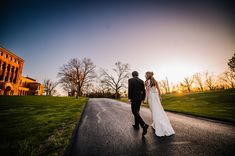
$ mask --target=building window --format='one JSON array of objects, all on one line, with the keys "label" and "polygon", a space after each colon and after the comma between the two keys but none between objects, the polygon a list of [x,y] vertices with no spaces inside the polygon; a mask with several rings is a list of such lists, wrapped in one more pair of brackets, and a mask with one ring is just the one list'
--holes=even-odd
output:
[{"label": "building window", "polygon": [[8,58],[8,54],[7,55],[6,53],[5,58]]},{"label": "building window", "polygon": [[2,54],[4,53],[0,51],[0,56],[4,55]]}]

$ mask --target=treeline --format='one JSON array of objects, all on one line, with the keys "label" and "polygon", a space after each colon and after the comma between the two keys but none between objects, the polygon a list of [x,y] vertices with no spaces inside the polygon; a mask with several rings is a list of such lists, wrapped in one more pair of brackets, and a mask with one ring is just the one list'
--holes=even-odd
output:
[{"label": "treeline", "polygon": [[[81,96],[96,97],[103,97],[118,98],[122,96],[125,97],[127,96],[127,82],[130,77],[130,66],[128,63],[116,62],[112,70],[111,71],[102,68],[98,70],[94,64],[91,59],[85,58],[81,60],[77,58],[73,58],[65,64],[61,66],[57,75],[59,79],[58,82],[54,82],[49,79],[44,79],[44,87],[45,95],[56,95],[56,86],[59,85],[68,93],[68,96],[73,96],[77,97]],[[182,81],[177,84],[170,84],[167,79],[159,81],[160,90],[163,94],[172,93],[178,93],[193,92],[211,90],[222,89],[235,88],[235,54],[228,61],[228,69],[219,75],[215,75],[207,71],[202,73],[196,73],[189,77],[185,77]]]},{"label": "treeline", "polygon": [[75,96],[77,99],[79,96],[98,97],[102,97],[119,98],[122,91],[127,89],[127,81],[130,76],[130,67],[128,63],[116,62],[111,72],[107,70],[102,68],[97,71],[95,66],[91,59],[85,58],[81,60],[77,58],[73,58],[65,64],[60,67],[57,77],[59,78],[58,82],[54,82],[49,79],[44,79],[44,87],[45,95],[56,95],[57,93],[55,88],[59,84],[63,89],[63,90],[67,92],[68,96]]},{"label": "treeline", "polygon": [[182,81],[177,84],[169,84],[168,79],[163,80],[159,81],[159,85],[162,93],[166,93],[164,94],[170,93],[193,92],[211,90],[224,89],[235,88],[235,53],[232,58],[228,60],[228,69],[226,70],[222,73],[218,75],[214,75],[213,73],[209,73],[208,71],[201,73],[196,73],[193,75],[189,77],[185,77]]},{"label": "treeline", "polygon": [[201,73],[196,73],[193,75],[189,77],[185,77],[182,81],[177,84],[172,84],[174,83],[169,84],[167,78],[164,80],[159,81],[159,83],[160,89],[163,94],[173,93],[177,93],[196,92],[201,92],[209,90],[213,90],[224,89],[235,88],[235,80],[234,73],[231,73],[233,72],[226,70],[228,71],[225,71],[219,75],[214,75],[213,73],[209,73],[208,71]]}]

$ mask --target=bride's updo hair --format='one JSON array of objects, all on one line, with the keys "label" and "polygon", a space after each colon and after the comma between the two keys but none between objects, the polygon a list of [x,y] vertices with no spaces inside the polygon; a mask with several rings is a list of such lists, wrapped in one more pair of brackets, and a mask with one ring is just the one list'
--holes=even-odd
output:
[{"label": "bride's updo hair", "polygon": [[145,84],[146,86],[149,79],[150,81],[150,86],[153,87],[151,86],[156,86],[156,82],[157,83],[153,76],[155,74],[153,72],[147,71],[145,77],[146,75],[146,79]]}]

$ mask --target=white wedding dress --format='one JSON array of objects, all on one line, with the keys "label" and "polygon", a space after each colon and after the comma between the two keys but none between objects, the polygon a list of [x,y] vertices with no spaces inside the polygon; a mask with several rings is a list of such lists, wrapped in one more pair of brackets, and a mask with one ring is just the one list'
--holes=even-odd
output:
[{"label": "white wedding dress", "polygon": [[148,101],[152,115],[152,117],[153,121],[152,126],[155,130],[155,134],[158,136],[169,136],[175,134],[175,132],[172,127],[170,122],[161,104],[161,103],[158,92],[155,86],[151,87],[150,86],[150,82],[148,82],[148,86],[147,86],[149,91],[148,96]]}]

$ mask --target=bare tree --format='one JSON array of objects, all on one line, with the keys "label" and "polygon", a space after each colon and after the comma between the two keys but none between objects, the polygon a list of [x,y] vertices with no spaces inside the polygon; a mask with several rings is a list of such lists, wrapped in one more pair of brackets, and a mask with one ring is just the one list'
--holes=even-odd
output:
[{"label": "bare tree", "polygon": [[56,90],[55,89],[58,84],[58,82],[54,82],[49,79],[45,79],[43,83],[44,87],[44,90],[47,96],[49,95],[50,96],[55,94],[56,92]]},{"label": "bare tree", "polygon": [[160,90],[163,90],[167,95],[170,91],[169,83],[167,78],[167,76],[165,80],[161,80],[159,83],[159,87],[162,89]]},{"label": "bare tree", "polygon": [[220,78],[220,79],[230,86],[231,88],[235,88],[235,76],[234,72],[230,71],[225,71]]},{"label": "bare tree", "polygon": [[205,84],[209,89],[210,90],[214,90],[215,88],[215,80],[213,74],[209,74],[208,70],[205,74]]},{"label": "bare tree", "polygon": [[159,84],[160,93],[161,92],[163,94],[165,94],[165,90],[162,86],[162,82],[160,80],[158,84]]},{"label": "bare tree", "polygon": [[187,87],[188,92],[191,92],[192,86],[192,85],[194,81],[193,77],[189,78],[191,77],[185,77],[183,81],[183,83],[181,83],[181,86]]},{"label": "bare tree", "polygon": [[83,92],[83,89],[92,81],[95,76],[95,66],[91,60],[92,59],[86,58],[85,58],[82,60],[81,60],[77,58],[73,58],[66,64],[63,65],[60,69],[58,75],[59,78],[60,76],[60,81],[59,81],[63,86],[63,88],[68,90],[73,91],[74,88],[76,88],[76,98],[78,98],[78,96],[81,96]]},{"label": "bare tree", "polygon": [[181,92],[180,85],[172,83],[171,86],[172,86],[171,89],[171,93],[180,93]]},{"label": "bare tree", "polygon": [[[104,79],[99,81],[100,82],[98,88],[98,90],[104,94],[106,92],[111,92],[112,90],[112,88],[108,85],[107,85],[105,80]],[[102,72],[103,72],[103,71],[102,70]]]},{"label": "bare tree", "polygon": [[180,92],[186,93],[187,92],[188,92],[187,86],[183,83],[185,82],[180,82],[179,87]]},{"label": "bare tree", "polygon": [[75,96],[76,90],[76,84],[72,81],[70,81],[68,77],[64,77],[60,79],[59,82],[62,86],[62,87],[68,94],[68,96]]},{"label": "bare tree", "polygon": [[167,93],[170,93],[170,88],[168,78],[166,76],[166,81],[167,89]]},{"label": "bare tree", "polygon": [[159,85],[161,93],[165,93],[166,95],[167,91],[167,87],[166,82],[165,80],[161,80],[160,82],[159,80]]},{"label": "bare tree", "polygon": [[127,86],[127,79],[128,79],[130,74],[129,71],[130,71],[129,64],[124,64],[119,61],[115,63],[115,68],[113,68],[113,69],[115,76],[112,75],[107,72],[107,70],[103,69],[101,69],[101,83],[105,84],[108,87],[106,88],[111,88],[115,93],[115,98],[118,98],[119,93],[122,88],[126,88]]},{"label": "bare tree", "polygon": [[223,73],[222,80],[226,83],[232,87],[230,88],[234,88],[235,86],[235,52],[231,59],[229,59],[228,64],[230,71],[226,71]]},{"label": "bare tree", "polygon": [[235,73],[235,52],[233,56],[231,59],[229,59],[228,65],[231,71]]},{"label": "bare tree", "polygon": [[199,87],[200,91],[203,91],[203,85],[202,74],[200,73],[195,73],[197,74],[193,74],[195,75],[193,76],[196,83]]}]

